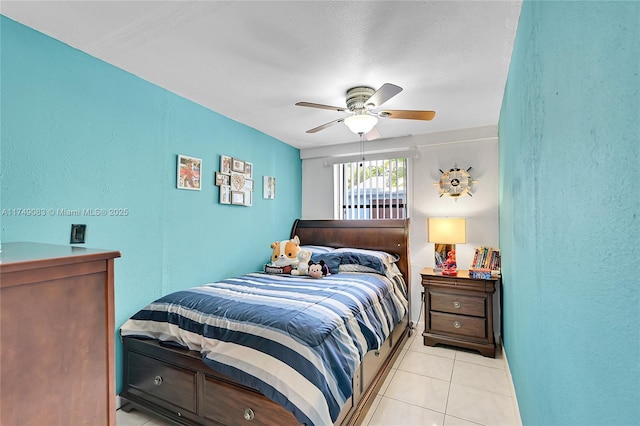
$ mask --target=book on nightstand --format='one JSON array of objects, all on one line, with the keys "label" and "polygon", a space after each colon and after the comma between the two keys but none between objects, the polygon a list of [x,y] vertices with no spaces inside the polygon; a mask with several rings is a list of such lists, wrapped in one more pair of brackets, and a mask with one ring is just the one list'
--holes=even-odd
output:
[{"label": "book on nightstand", "polygon": [[469,276],[472,278],[489,279],[493,277],[500,276],[501,261],[499,249],[484,246],[476,248],[473,260],[471,265],[469,268]]}]

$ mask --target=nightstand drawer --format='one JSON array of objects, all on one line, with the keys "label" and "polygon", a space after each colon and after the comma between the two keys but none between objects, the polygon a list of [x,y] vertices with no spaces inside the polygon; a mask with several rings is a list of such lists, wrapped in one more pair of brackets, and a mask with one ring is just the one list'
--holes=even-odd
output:
[{"label": "nightstand drawer", "polygon": [[457,294],[443,293],[431,291],[430,296],[430,309],[433,311],[446,312],[455,314],[466,315],[481,317],[485,317],[485,299],[484,295],[480,297]]},{"label": "nightstand drawer", "polygon": [[434,312],[430,312],[430,320],[432,332],[439,332],[483,339],[487,339],[486,330],[486,319],[473,317]]}]

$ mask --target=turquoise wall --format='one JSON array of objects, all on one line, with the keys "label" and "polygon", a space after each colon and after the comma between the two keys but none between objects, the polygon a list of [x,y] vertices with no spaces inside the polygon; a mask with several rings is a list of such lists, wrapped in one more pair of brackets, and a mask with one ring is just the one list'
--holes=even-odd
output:
[{"label": "turquoise wall", "polygon": [[[293,221],[301,215],[301,162],[298,150],[251,128],[231,120],[4,17],[0,17],[1,33],[1,209],[1,241],[33,241],[68,245],[71,223],[87,223],[87,247],[120,250],[123,256],[116,261],[115,294],[116,327],[151,300],[170,291],[258,269],[269,260],[271,242],[288,238]],[[237,157],[253,163],[256,188],[252,208],[218,204],[218,188],[214,184],[214,171],[218,169],[220,154]],[[178,153],[203,159],[202,191],[176,190],[176,159]],[[128,209],[127,216],[71,217],[49,214],[37,217],[13,216],[9,210],[18,208],[59,209]],[[277,177],[277,196],[275,200],[262,199],[262,179],[265,175]],[[117,340],[117,389],[120,390],[121,346]]]},{"label": "turquoise wall", "polygon": [[522,8],[499,124],[500,146],[500,244],[503,255],[504,298],[504,343],[524,425],[640,425],[640,302],[639,298],[640,222],[640,2],[550,2],[524,1]]}]

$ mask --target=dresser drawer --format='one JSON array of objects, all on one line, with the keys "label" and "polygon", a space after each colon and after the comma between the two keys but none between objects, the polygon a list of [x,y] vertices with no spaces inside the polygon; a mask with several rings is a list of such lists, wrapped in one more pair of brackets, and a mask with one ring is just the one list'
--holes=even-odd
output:
[{"label": "dresser drawer", "polygon": [[237,425],[241,424],[254,425],[299,425],[292,413],[284,410],[281,406],[258,393],[251,394],[241,391],[237,388],[224,380],[204,374],[202,407],[200,415],[208,419],[226,425]]},{"label": "dresser drawer", "polygon": [[435,311],[445,312],[463,315],[467,315],[481,317],[485,317],[485,301],[486,299],[483,294],[481,297],[467,295],[436,292],[431,290],[430,297],[430,310]]},{"label": "dresser drawer", "polygon": [[151,397],[163,400],[178,407],[196,413],[196,372],[171,365],[135,352],[129,352],[129,373],[127,379],[131,388],[132,393],[140,392],[146,394],[146,398]]},{"label": "dresser drawer", "polygon": [[432,332],[438,332],[442,333],[453,334],[481,339],[487,339],[486,327],[486,323],[485,319],[481,318],[443,313],[435,312],[429,312]]}]

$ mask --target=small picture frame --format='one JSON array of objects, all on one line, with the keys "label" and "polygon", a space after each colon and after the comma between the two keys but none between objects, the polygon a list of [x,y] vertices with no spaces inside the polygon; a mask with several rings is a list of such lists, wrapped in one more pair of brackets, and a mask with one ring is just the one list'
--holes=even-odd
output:
[{"label": "small picture frame", "polygon": [[253,179],[253,164],[249,162],[245,162],[244,174],[245,174],[246,179]]},{"label": "small picture frame", "polygon": [[254,181],[250,179],[245,179],[245,182],[244,189],[248,191],[253,191],[254,189]]},{"label": "small picture frame", "polygon": [[241,173],[245,174],[245,163],[244,161],[239,159],[234,158],[233,157],[232,162],[231,170],[235,172]]},{"label": "small picture frame", "polygon": [[228,156],[224,155],[220,155],[220,173],[228,175],[231,173],[232,158]]},{"label": "small picture frame", "polygon": [[230,185],[230,176],[216,171],[215,174],[215,185],[219,186],[224,185]]},{"label": "small picture frame", "polygon": [[253,194],[253,192],[251,191],[245,191],[245,206],[252,206]]},{"label": "small picture frame", "polygon": [[231,204],[238,205],[245,205],[245,192],[243,191],[231,191]]},{"label": "small picture frame", "polygon": [[177,189],[196,190],[201,190],[201,179],[202,159],[197,158],[184,155],[177,155]]},{"label": "small picture frame", "polygon": [[264,176],[263,179],[263,198],[266,199],[275,199],[276,189],[276,177]]},{"label": "small picture frame", "polygon": [[228,185],[221,185],[220,188],[220,193],[219,200],[220,204],[231,204],[231,187]]}]

